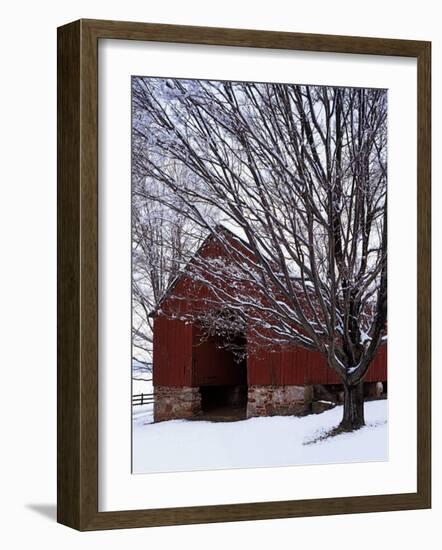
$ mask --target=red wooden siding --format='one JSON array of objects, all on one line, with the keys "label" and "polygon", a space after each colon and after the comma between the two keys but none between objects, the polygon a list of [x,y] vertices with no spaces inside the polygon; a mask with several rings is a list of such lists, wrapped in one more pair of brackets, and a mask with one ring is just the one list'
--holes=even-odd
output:
[{"label": "red wooden siding", "polygon": [[192,325],[188,324],[181,320],[171,319],[161,316],[157,316],[154,321],[153,362],[154,366],[153,371],[153,385],[176,386],[192,386]]},{"label": "red wooden siding", "polygon": [[[263,349],[248,353],[248,384],[253,385],[281,385],[328,384],[341,383],[336,374],[327,365],[324,357],[318,352],[312,352],[299,347],[292,347],[283,349]],[[366,376],[365,381],[387,381],[387,345],[381,347]]]}]

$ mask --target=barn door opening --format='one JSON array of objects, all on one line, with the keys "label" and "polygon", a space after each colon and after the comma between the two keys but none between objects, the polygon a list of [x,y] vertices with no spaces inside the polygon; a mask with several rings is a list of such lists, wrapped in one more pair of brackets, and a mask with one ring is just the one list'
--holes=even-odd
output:
[{"label": "barn door opening", "polygon": [[247,402],[247,385],[224,386],[200,386],[201,400],[201,408],[204,415],[215,417],[221,420],[245,418]]},{"label": "barn door opening", "polygon": [[194,384],[200,388],[202,417],[213,420],[232,420],[245,418],[247,403],[247,368],[246,339],[243,334],[236,334],[233,339],[230,334],[228,340],[224,334],[208,334],[201,331],[195,331],[195,339],[193,353]]}]

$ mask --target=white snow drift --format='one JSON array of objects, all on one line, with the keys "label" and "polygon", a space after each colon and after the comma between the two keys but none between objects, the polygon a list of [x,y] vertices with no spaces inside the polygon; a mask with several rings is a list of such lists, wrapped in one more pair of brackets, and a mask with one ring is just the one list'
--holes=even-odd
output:
[{"label": "white snow drift", "polygon": [[377,461],[388,461],[388,400],[369,402],[365,404],[366,426],[357,432],[343,434],[318,441],[320,436],[339,424],[342,417],[342,405],[321,414],[299,418],[291,416],[262,417],[233,422],[220,422],[177,420],[153,423],[152,405],[133,407],[133,473],[149,473],[237,468],[286,466],[293,465]]}]

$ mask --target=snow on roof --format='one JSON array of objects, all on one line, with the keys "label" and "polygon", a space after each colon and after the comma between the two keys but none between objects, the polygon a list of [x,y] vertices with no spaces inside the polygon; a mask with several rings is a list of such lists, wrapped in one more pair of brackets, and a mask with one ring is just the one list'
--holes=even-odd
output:
[{"label": "snow on roof", "polygon": [[240,239],[245,245],[248,241],[247,236],[243,228],[234,223],[229,220],[223,220],[215,227],[221,230],[225,230],[229,232]]}]

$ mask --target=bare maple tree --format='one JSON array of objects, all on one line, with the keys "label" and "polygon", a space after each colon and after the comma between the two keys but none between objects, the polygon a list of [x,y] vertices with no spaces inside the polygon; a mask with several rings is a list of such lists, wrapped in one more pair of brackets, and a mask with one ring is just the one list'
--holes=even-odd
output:
[{"label": "bare maple tree", "polygon": [[[235,261],[203,260],[193,262],[192,276],[210,286],[215,296],[237,315],[232,317],[253,327],[265,345],[266,337],[279,344],[296,344],[322,353],[344,386],[344,411],[340,429],[345,430],[357,429],[364,425],[363,379],[386,334],[387,295],[387,92],[379,89],[336,88],[321,86],[136,78],[133,82],[133,101],[139,115],[133,126],[133,135],[140,145],[139,168],[144,176],[163,186],[160,202],[178,214],[185,216],[207,233],[213,232],[227,251],[232,237],[245,245],[252,254],[234,251]],[[234,232],[228,238],[206,214],[208,206],[217,211],[217,217]],[[169,166],[183,166],[186,171],[186,179],[178,181]],[[144,188],[145,196],[152,198],[150,191]],[[222,285],[228,276],[230,285]]]}]

